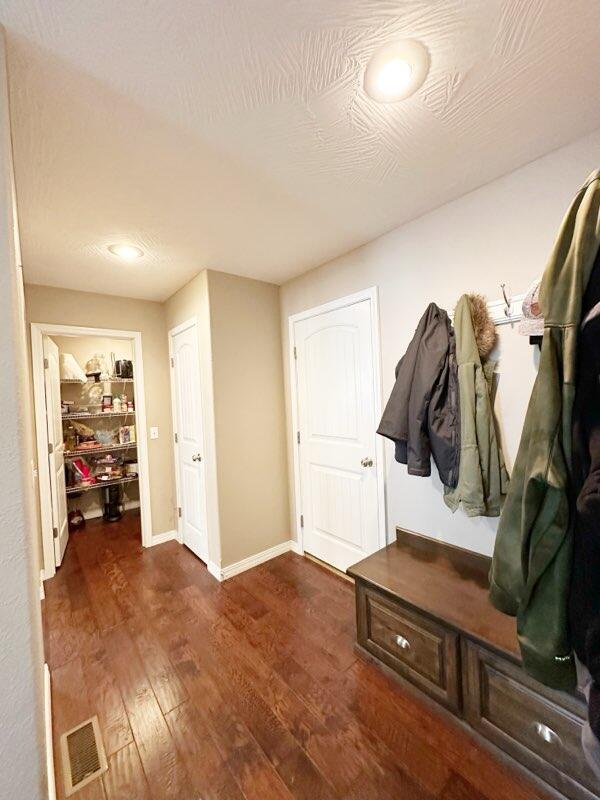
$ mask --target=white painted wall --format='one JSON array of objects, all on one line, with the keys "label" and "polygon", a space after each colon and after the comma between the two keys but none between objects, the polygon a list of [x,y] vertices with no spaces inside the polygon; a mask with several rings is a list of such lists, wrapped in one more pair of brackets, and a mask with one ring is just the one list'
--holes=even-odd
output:
[{"label": "white painted wall", "polygon": [[22,271],[17,254],[16,217],[13,200],[12,179],[12,161],[7,102],[4,31],[0,26],[0,318],[0,392],[2,400],[2,423],[0,427],[0,535],[2,543],[0,562],[0,746],[1,797],[36,800],[45,796],[45,754],[43,736],[43,668],[39,590],[39,575],[35,572],[37,541],[35,534],[32,460],[33,451],[27,379]]},{"label": "white painted wall", "polygon": [[[288,363],[288,315],[374,285],[379,287],[384,399],[388,397],[393,384],[395,364],[405,351],[423,311],[430,300],[451,311],[463,292],[481,292],[491,300],[501,297],[499,283],[506,282],[515,295],[524,292],[536,276],[542,273],[560,224],[573,195],[593,169],[600,167],[600,130],[585,137],[393,231],[282,286],[281,300],[290,468],[292,447]],[[454,515],[445,507],[437,473],[426,479],[406,475],[406,467],[394,463],[392,443],[386,445],[388,537],[393,538],[396,524],[488,555],[492,550],[498,520],[469,519],[460,510]],[[505,326],[501,331],[501,351],[498,411],[509,466],[513,464],[527,403],[535,375],[535,354],[527,340]]]}]

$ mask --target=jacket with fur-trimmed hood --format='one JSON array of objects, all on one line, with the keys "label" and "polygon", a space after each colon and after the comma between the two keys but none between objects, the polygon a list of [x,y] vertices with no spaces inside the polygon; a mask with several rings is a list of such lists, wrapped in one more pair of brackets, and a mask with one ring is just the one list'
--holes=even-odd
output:
[{"label": "jacket with fur-trimmed hood", "polygon": [[507,493],[508,477],[500,444],[497,437],[491,397],[491,387],[495,363],[488,359],[496,341],[495,325],[489,316],[485,299],[479,295],[463,295],[458,302],[454,317],[460,402],[460,471],[458,485],[453,489],[446,489],[444,499],[449,508],[454,512],[461,503],[467,516],[499,516],[503,497]]}]

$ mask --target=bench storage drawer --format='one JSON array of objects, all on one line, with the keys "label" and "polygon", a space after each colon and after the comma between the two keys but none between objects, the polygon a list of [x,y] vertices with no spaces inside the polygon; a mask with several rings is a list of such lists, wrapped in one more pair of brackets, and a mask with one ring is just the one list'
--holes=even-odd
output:
[{"label": "bench storage drawer", "polygon": [[372,589],[358,586],[357,590],[362,593],[359,603],[359,642],[364,648],[393,669],[401,676],[423,690],[451,709],[458,710],[460,705],[460,672],[458,656],[459,647],[457,634],[424,615]]},{"label": "bench storage drawer", "polygon": [[600,784],[586,760],[580,739],[588,712],[582,695],[550,690],[526,674],[521,664],[515,619],[500,613],[488,601],[490,558],[439,541],[398,529],[397,541],[348,569],[355,582],[358,652],[393,673],[404,686],[412,685],[440,704],[479,740],[479,744],[500,753],[553,796],[574,800],[600,800]]},{"label": "bench storage drawer", "polygon": [[592,798],[597,782],[585,759],[581,744],[581,734],[584,722],[585,706],[576,697],[548,689],[527,676],[519,666],[482,648],[468,640],[463,640],[463,663],[464,711],[465,717],[472,727],[532,771],[570,797]]}]

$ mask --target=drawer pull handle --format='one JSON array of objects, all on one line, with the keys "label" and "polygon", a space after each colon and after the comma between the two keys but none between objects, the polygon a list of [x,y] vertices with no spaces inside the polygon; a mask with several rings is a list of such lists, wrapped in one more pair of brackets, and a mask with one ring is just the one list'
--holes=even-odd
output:
[{"label": "drawer pull handle", "polygon": [[548,726],[539,722],[535,722],[534,726],[536,734],[545,742],[552,745],[558,744],[562,744],[561,740],[558,734],[554,731]]},{"label": "drawer pull handle", "polygon": [[400,635],[396,635],[395,640],[396,644],[402,649],[406,650],[410,649],[411,646],[409,641],[404,637]]}]

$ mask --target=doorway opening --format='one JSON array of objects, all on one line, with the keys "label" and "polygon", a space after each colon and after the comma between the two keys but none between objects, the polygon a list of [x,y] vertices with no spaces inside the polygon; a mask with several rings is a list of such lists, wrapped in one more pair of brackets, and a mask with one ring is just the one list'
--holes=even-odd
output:
[{"label": "doorway opening", "polygon": [[33,323],[31,327],[34,398],[38,459],[39,490],[44,579],[52,577],[62,562],[70,536],[80,529],[113,536],[116,531],[130,528],[145,547],[151,543],[151,526],[141,334],[136,332]]}]

